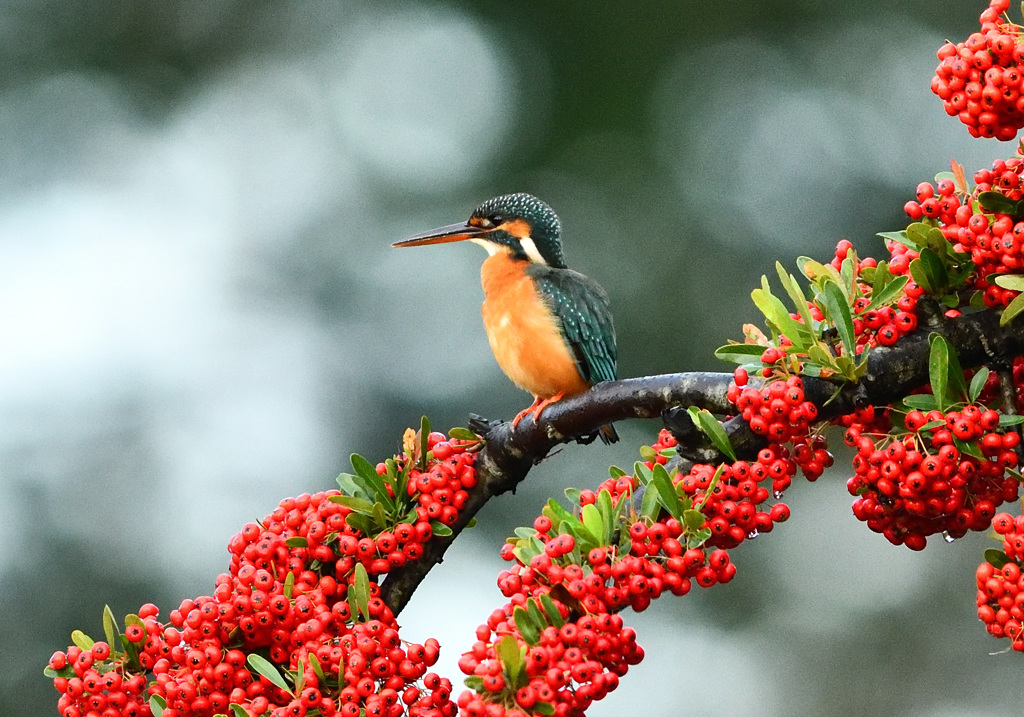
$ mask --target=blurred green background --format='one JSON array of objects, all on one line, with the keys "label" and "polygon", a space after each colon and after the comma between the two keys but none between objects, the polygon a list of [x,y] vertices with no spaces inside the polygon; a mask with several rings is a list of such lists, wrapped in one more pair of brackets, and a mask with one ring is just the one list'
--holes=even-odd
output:
[{"label": "blurred green background", "polygon": [[[512,190],[536,193],[561,213],[569,264],[601,281],[611,295],[619,336],[622,376],[718,368],[711,351],[757,318],[748,294],[778,258],[791,268],[801,253],[827,259],[838,238],[849,238],[863,254],[882,251],[874,232],[898,229],[915,185],[958,160],[971,172],[1013,152],[1013,145],[972,139],[928,91],[938,45],[976,30],[981,2],[628,2],[620,3],[149,1],[24,0],[0,3],[0,521],[0,715],[55,715],[56,694],[40,673],[50,653],[67,645],[72,628],[98,634],[103,603],[120,616],[151,600],[166,613],[183,598],[211,592],[230,535],[289,495],[329,488],[355,450],[377,461],[397,450],[402,430],[428,412],[435,426],[461,425],[469,412],[506,418],[530,402],[496,368],[480,323],[479,250],[465,245],[393,252],[388,244],[408,234],[465,218],[482,199]],[[985,633],[975,615],[973,573],[988,539],[976,536],[916,554],[890,545],[853,520],[842,454],[833,473],[790,490],[791,522],[734,552],[740,572],[731,584],[658,603],[630,618],[648,655],[590,715],[1001,715],[1020,712],[1019,661]],[[443,672],[459,682],[455,662],[478,624],[502,600],[494,584],[501,540],[566,486],[596,485],[611,462],[628,467],[659,426],[623,423],[618,446],[567,447],[538,467],[517,494],[494,501],[400,617],[408,639],[440,638]]]}]

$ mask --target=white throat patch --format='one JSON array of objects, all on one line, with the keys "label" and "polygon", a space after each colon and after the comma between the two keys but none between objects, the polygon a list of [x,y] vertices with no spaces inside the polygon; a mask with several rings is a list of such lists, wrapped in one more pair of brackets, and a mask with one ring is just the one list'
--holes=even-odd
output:
[{"label": "white throat patch", "polygon": [[473,238],[469,241],[482,247],[487,251],[489,256],[492,256],[496,254],[500,251],[507,249],[500,244],[480,238]]},{"label": "white throat patch", "polygon": [[543,265],[547,265],[547,261],[543,257],[539,251],[534,241],[531,237],[527,236],[518,239],[528,257],[534,262]]}]

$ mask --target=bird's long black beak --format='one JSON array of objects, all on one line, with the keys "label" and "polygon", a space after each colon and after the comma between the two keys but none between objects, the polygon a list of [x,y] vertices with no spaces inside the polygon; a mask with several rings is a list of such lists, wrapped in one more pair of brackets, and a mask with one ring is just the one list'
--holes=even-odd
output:
[{"label": "bird's long black beak", "polygon": [[393,244],[392,247],[400,247],[417,246],[462,241],[481,236],[486,233],[486,229],[463,222],[437,228],[408,238]]}]

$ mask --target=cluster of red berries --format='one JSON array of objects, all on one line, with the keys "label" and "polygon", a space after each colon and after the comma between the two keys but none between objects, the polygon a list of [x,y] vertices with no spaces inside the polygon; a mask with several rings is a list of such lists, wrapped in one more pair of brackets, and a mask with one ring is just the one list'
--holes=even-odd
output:
[{"label": "cluster of red berries", "polygon": [[925,547],[927,535],[943,533],[950,539],[961,537],[969,531],[986,529],[998,506],[1017,497],[1020,483],[1005,473],[1016,466],[1019,435],[1012,431],[1000,432],[998,412],[975,405],[965,405],[960,410],[920,412],[911,410],[906,417],[907,432],[894,435],[870,435],[855,427],[847,429],[846,442],[858,450],[852,462],[855,474],[847,483],[848,492],[857,497],[853,505],[854,515],[894,544],[920,550]]},{"label": "cluster of red berries", "polygon": [[[685,596],[695,582],[703,588],[730,581],[737,572],[727,550],[789,518],[789,507],[781,503],[762,509],[774,489],[778,498],[798,468],[783,445],[769,445],[754,462],[739,461],[719,467],[699,464],[686,473],[670,475],[663,469],[677,445],[669,431],[662,431],[643,465],[647,471],[661,470],[684,506],[680,516],[658,507],[653,515],[637,517],[637,507],[643,493],[657,490],[650,481],[644,486],[637,475],[620,474],[606,480],[596,489],[580,492],[580,518],[548,507],[535,521],[531,535],[512,539],[503,547],[502,556],[515,564],[497,577],[500,590],[510,601],[477,629],[477,641],[459,662],[473,689],[462,694],[457,701],[466,714],[491,716],[530,714],[581,715],[589,704],[617,686],[619,677],[644,656],[632,630],[623,627],[616,613],[627,607],[640,611],[665,592]],[[522,674],[507,663],[510,651],[501,649],[503,639],[514,639],[515,654],[524,649],[526,663]],[[549,607],[543,612],[539,606],[547,600]]]},{"label": "cluster of red berries", "polygon": [[[968,216],[966,211],[958,211],[955,242],[961,244],[959,250],[969,252],[977,270],[976,287],[983,291],[986,305],[990,307],[1005,306],[1019,293],[990,284],[986,279],[992,274],[1007,273],[1017,273],[1024,270],[1024,222],[1018,221],[1019,217],[995,212],[975,219],[975,215]],[[1019,156],[1005,160],[994,160],[991,170],[984,169],[974,173],[975,195],[990,191],[997,191],[1013,202],[1022,199],[1021,175],[1024,170],[1024,161]]]},{"label": "cluster of red berries", "polygon": [[976,572],[978,616],[985,623],[987,631],[995,638],[1010,638],[1013,650],[1024,651],[1024,577],[1020,567],[1024,559],[1024,516],[1013,517],[1007,513],[998,513],[992,520],[993,529],[1003,540],[1003,554],[999,556],[999,567],[987,561],[980,564]]},{"label": "cluster of red berries", "polygon": [[[918,325],[916,309],[918,299],[925,293],[913,280],[908,280],[899,295],[883,305],[872,305],[872,295],[876,281],[864,279],[865,272],[878,270],[878,262],[873,258],[857,259],[848,240],[841,240],[837,244],[831,264],[837,273],[844,270],[847,260],[851,260],[856,294],[850,305],[856,354],[869,347],[894,345],[901,337],[915,330]],[[765,379],[802,373],[807,354],[792,354],[792,339],[783,334],[775,345],[766,347],[760,356],[761,374]],[[886,269],[893,275],[905,275],[910,278],[909,264],[919,254],[891,240],[887,246],[892,255]],[[827,318],[821,308],[811,300],[806,303],[807,315],[812,322],[825,322]],[[800,312],[791,312],[790,318],[801,324],[807,320]]]},{"label": "cluster of red berries", "polygon": [[[747,539],[772,531],[775,523],[787,521],[790,514],[788,506],[778,502],[764,510],[764,504],[770,497],[779,499],[790,484],[798,469],[785,446],[773,444],[759,451],[756,461],[739,461],[717,465],[696,464],[686,473],[676,473],[671,480],[677,492],[704,515],[703,533],[695,541],[692,529],[687,531],[687,544],[699,543],[701,548],[732,549]],[[735,574],[735,567],[729,562],[728,553],[711,550],[710,554],[697,562],[698,553],[685,554],[685,567],[673,562],[673,573],[682,567],[684,594],[690,587],[687,579],[693,577],[701,587],[709,587],[718,582],[727,582]],[[609,490],[616,506],[622,498],[630,499],[637,487],[635,478],[625,476],[603,482],[598,490]],[[663,540],[654,523],[639,546],[631,542],[629,546],[631,555],[656,557],[665,551],[658,546]],[[644,463],[650,469],[656,461],[663,464],[668,460],[664,454],[674,452],[677,442],[670,432],[663,430],[651,448],[656,451],[655,460]],[[596,496],[591,490],[581,493],[581,504],[593,502]],[[674,529],[673,519],[667,518],[665,525]],[[700,570],[711,565],[712,572]],[[637,529],[634,523],[630,528],[631,533]]]},{"label": "cluster of red berries", "polygon": [[991,0],[989,7],[980,15],[981,29],[956,45],[948,42],[936,52],[940,62],[931,83],[931,90],[942,99],[944,108],[949,115],[958,117],[974,137],[993,137],[1005,141],[1012,140],[1024,123],[1024,97],[1022,83],[1024,76],[1024,48],[1019,43],[1019,28],[999,16],[1009,9],[1010,0]]},{"label": "cluster of red berries", "polygon": [[[582,614],[572,620],[567,606],[547,593],[543,596],[552,610],[545,612],[539,607],[543,599],[518,593],[504,608],[493,611],[485,624],[479,626],[473,648],[460,657],[459,668],[470,677],[466,681],[473,689],[460,693],[458,704],[463,714],[473,717],[526,717],[537,713],[565,717],[582,716],[590,705],[617,688],[621,676],[644,658],[644,651],[636,642],[635,630],[624,626],[620,615],[606,613]],[[527,614],[531,609],[546,624],[527,638],[522,632],[515,613]],[[502,653],[500,646],[503,639],[512,639],[515,654]]]},{"label": "cluster of red berries", "polygon": [[[882,306],[870,309],[872,284],[859,278],[865,269],[877,269],[877,261],[872,257],[860,259],[855,268],[861,290],[866,295],[857,297],[852,303],[853,325],[858,350],[865,347],[892,346],[903,336],[915,330],[918,322],[915,310],[918,298],[925,292],[912,281],[908,281],[894,306]],[[916,253],[907,254],[906,246],[892,242],[889,247],[891,254],[887,269],[894,275],[909,274],[909,261],[916,257]],[[838,270],[850,254],[853,245],[847,240],[840,240],[837,244],[831,265]],[[819,321],[823,319],[820,310],[811,304],[810,311],[813,320]]]},{"label": "cluster of red berries", "polygon": [[90,715],[101,715],[105,717],[142,717],[150,714],[146,692],[147,682],[143,675],[128,675],[119,670],[108,670],[105,665],[111,656],[110,646],[104,642],[96,642],[87,649],[74,645],[68,648],[66,652],[56,652],[50,658],[48,667],[62,674],[54,679],[54,683],[61,696],[58,702],[59,714],[71,717]]},{"label": "cluster of red berries", "polygon": [[[432,520],[436,520],[448,526],[454,525],[469,496],[468,491],[477,485],[474,465],[475,453],[466,450],[467,444],[457,441],[446,441],[441,433],[432,433],[429,438],[429,447],[434,459],[428,470],[422,472],[415,466],[411,468],[407,488],[408,495],[417,501],[415,530],[420,534],[430,537],[429,527]],[[386,468],[382,462],[376,466],[378,474],[384,475]]]},{"label": "cluster of red berries", "polygon": [[[406,521],[367,537],[351,524],[352,507],[334,500],[339,490],[285,499],[260,523],[249,523],[229,541],[230,571],[218,577],[213,595],[187,599],[161,624],[155,607],[146,605],[126,627],[125,638],[135,648],[113,654],[105,643],[95,643],[89,651],[75,645],[50,659],[57,689],[62,693],[58,706],[63,717],[150,715],[149,698],[161,700],[164,717],[205,717],[225,713],[233,703],[252,716],[300,717],[304,714],[397,717],[403,714],[446,717],[456,714],[449,681],[426,671],[438,659],[438,643],[431,638],[421,645],[402,642],[394,616],[369,578],[422,556],[422,543],[432,536],[431,520],[453,521],[469,487],[475,486],[474,455],[464,443],[431,433],[428,444],[433,454],[423,471],[408,466],[408,494],[417,503]],[[257,651],[270,657],[271,676],[248,660]],[[289,689],[280,671],[290,674],[295,690]]]},{"label": "cluster of red berries", "polygon": [[[1020,292],[998,286],[990,282],[989,275],[1024,271],[1024,222],[1017,217],[997,212],[987,212],[977,205],[978,194],[995,190],[1012,202],[1019,201],[1023,197],[1021,175],[1024,170],[1024,161],[1020,156],[1005,160],[994,160],[992,168],[978,171],[974,174],[975,187],[970,196],[960,197],[955,191],[953,181],[946,178],[938,180],[934,185],[925,181],[917,187],[917,200],[908,202],[904,208],[910,218],[916,221],[924,217],[935,220],[954,251],[968,254],[975,269],[972,275],[972,286],[981,292],[985,305],[990,308],[1006,307]],[[907,257],[908,263],[919,254],[898,243],[888,241],[889,250],[894,254],[889,268],[897,274],[897,257]]]},{"label": "cluster of red berries", "polygon": [[[802,379],[796,376],[763,384],[760,388],[748,386],[748,375],[745,369],[737,368],[734,372],[734,381],[727,391],[727,399],[737,407],[740,416],[747,422],[754,433],[764,437],[773,445],[792,443],[791,457],[810,481],[816,480],[833,461],[822,436],[811,436],[811,427],[817,418],[817,406],[811,401],[806,400]],[[787,477],[772,486],[776,493],[784,491],[789,485]]]}]

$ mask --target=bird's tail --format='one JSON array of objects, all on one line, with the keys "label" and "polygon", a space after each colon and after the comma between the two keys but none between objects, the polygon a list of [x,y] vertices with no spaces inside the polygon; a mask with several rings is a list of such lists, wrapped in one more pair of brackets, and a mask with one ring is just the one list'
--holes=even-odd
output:
[{"label": "bird's tail", "polygon": [[599,436],[603,443],[607,445],[618,441],[619,437],[612,424],[605,424],[599,430]]}]

